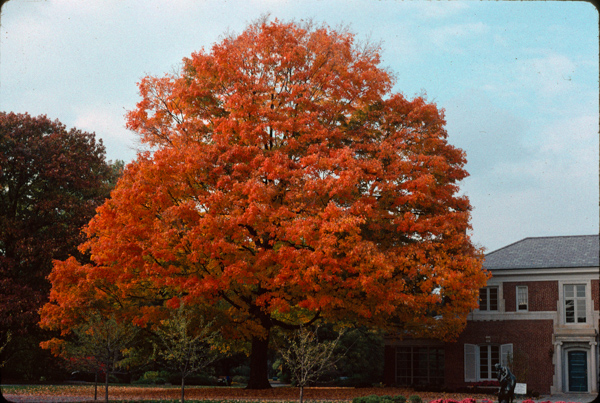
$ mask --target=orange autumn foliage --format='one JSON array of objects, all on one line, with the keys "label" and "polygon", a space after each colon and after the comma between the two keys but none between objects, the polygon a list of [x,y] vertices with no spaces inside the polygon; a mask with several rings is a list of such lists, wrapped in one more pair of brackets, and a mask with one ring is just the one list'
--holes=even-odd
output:
[{"label": "orange autumn foliage", "polygon": [[443,112],[420,96],[412,100],[391,92],[394,79],[380,65],[379,46],[357,44],[352,33],[306,24],[261,21],[249,26],[241,35],[225,37],[209,51],[202,50],[185,59],[180,73],[158,77],[145,77],[139,84],[142,99],[127,117],[127,123],[153,151],[139,154],[85,230],[89,240],[80,247],[91,254],[92,264],[83,266],[73,259],[55,263],[50,301],[42,310],[42,326],[68,329],[81,314],[75,308],[89,305],[115,307],[140,325],[156,322],[164,307],[177,307],[180,297],[188,304],[204,306],[218,318],[226,336],[248,338],[264,337],[272,326],[295,326],[319,317],[332,321],[358,322],[440,338],[454,338],[464,325],[467,313],[476,307],[478,290],[488,278],[482,267],[482,255],[469,238],[470,201],[459,193],[459,182],[466,177],[464,153],[448,143]]}]

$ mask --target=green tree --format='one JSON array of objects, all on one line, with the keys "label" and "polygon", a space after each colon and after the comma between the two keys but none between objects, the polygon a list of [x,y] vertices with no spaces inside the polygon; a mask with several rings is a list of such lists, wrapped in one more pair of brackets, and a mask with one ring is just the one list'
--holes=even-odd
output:
[{"label": "green tree", "polygon": [[341,384],[345,386],[362,387],[371,386],[375,383],[381,382],[383,374],[383,367],[384,359],[383,355],[384,347],[384,343],[383,332],[376,329],[371,329],[364,327],[359,327],[348,331],[344,334],[340,342],[340,347],[346,351],[338,363],[337,366],[340,376],[346,378]]},{"label": "green tree", "polygon": [[71,337],[67,340],[54,339],[41,343],[43,348],[50,349],[56,356],[60,356],[81,369],[96,373],[96,381],[98,372],[102,371],[105,375],[105,401],[108,402],[109,391],[108,386],[110,376],[127,361],[126,357],[127,351],[131,346],[137,334],[137,329],[130,324],[117,321],[114,316],[106,317],[96,313],[89,316],[87,321],[72,329]]},{"label": "green tree", "polygon": [[213,327],[214,322],[206,322],[203,316],[196,313],[182,303],[169,319],[162,320],[160,325],[156,330],[159,341],[156,346],[158,355],[162,358],[174,369],[179,372],[181,379],[181,403],[185,402],[185,379],[191,374],[199,371],[211,364],[219,358],[219,353],[217,349],[219,334]]},{"label": "green tree", "polygon": [[280,353],[286,365],[291,372],[292,378],[300,389],[299,402],[303,403],[304,387],[317,380],[328,371],[335,369],[336,364],[342,356],[335,352],[339,344],[344,332],[340,332],[335,340],[320,341],[317,336],[317,329],[311,330],[303,327],[294,332],[293,336],[287,338],[288,347],[281,350]]}]

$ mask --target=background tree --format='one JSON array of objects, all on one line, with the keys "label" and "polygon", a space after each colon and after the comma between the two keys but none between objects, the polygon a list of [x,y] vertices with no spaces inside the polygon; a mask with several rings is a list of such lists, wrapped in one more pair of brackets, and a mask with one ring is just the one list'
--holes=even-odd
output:
[{"label": "background tree", "polygon": [[348,330],[341,339],[339,345],[345,352],[337,363],[337,367],[340,376],[346,378],[339,383],[343,386],[362,387],[370,387],[381,382],[383,378],[384,350],[384,340],[382,332],[375,329],[371,329],[361,326],[354,329]]},{"label": "background tree", "polygon": [[[82,255],[78,253],[77,247],[84,239],[81,229],[95,213],[95,209],[107,198],[117,173],[105,161],[105,150],[101,141],[96,142],[94,134],[72,129],[67,131],[65,126],[44,116],[32,117],[27,114],[20,114],[0,112],[0,337],[7,331],[12,331],[13,341],[5,350],[5,357],[14,357],[7,364],[13,377],[18,371],[17,365],[36,367],[23,353],[36,350],[41,337],[36,325],[39,320],[37,310],[47,301],[50,284],[46,278],[52,267],[52,259],[65,259],[72,254],[85,261]],[[40,357],[30,357],[39,361]]]},{"label": "background tree", "polygon": [[379,46],[357,43],[351,33],[309,23],[268,22],[263,20],[184,60],[181,71],[170,76],[144,78],[139,85],[142,99],[128,117],[128,124],[153,151],[141,154],[128,168],[113,193],[86,229],[88,240],[81,249],[91,252],[93,263],[86,266],[72,258],[56,264],[51,278],[56,292],[43,310],[42,321],[66,327],[77,321],[76,308],[92,298],[115,302],[140,326],[155,322],[162,308],[181,295],[185,305],[212,309],[225,337],[248,340],[251,345],[249,388],[268,388],[267,357],[270,335],[276,327],[293,330],[319,320],[352,322],[422,336],[453,338],[463,328],[468,313],[477,306],[476,294],[487,278],[481,267],[481,255],[468,238],[470,204],[466,197],[458,195],[458,182],[467,176],[464,153],[447,142],[443,112],[420,97],[411,101],[390,92],[394,79],[380,65]]},{"label": "background tree", "polygon": [[137,332],[134,326],[117,321],[114,316],[106,318],[99,314],[92,314],[85,323],[71,329],[72,335],[68,341],[53,339],[43,343],[41,347],[49,349],[56,355],[73,362],[73,358],[80,363],[82,369],[93,371],[97,374],[101,369],[105,376],[105,401],[108,402],[108,387],[110,375],[118,368],[123,365],[126,351],[132,344]]},{"label": "background tree", "polygon": [[207,323],[203,316],[181,304],[171,317],[162,321],[156,332],[160,341],[157,346],[158,355],[166,361],[168,365],[178,372],[181,378],[181,403],[185,402],[185,379],[191,374],[197,372],[210,365],[220,357],[217,347],[218,332],[213,327],[213,323]]},{"label": "background tree", "polygon": [[317,336],[317,329],[313,330],[305,328],[301,328],[295,331],[291,337],[288,337],[288,347],[281,350],[280,353],[285,363],[291,372],[292,378],[300,389],[300,403],[303,403],[303,397],[304,387],[317,380],[328,371],[335,369],[336,362],[342,357],[334,353],[339,344],[344,332],[340,332],[335,340],[320,341]]},{"label": "background tree", "polygon": [[[349,387],[371,387],[375,384],[380,384],[383,376],[384,353],[384,341],[383,332],[377,329],[371,329],[364,326],[360,326],[353,328],[344,328],[344,332],[341,337],[334,324],[320,324],[318,330],[318,340],[323,341],[332,341],[340,337],[336,353],[340,353],[339,358],[336,362],[336,369],[320,377],[319,382],[321,384]],[[281,365],[281,360],[277,359],[272,366],[277,372],[277,376],[285,382],[291,380],[291,374],[285,366]],[[287,347],[285,343],[281,344],[280,340],[274,340],[274,349],[280,350]]]}]

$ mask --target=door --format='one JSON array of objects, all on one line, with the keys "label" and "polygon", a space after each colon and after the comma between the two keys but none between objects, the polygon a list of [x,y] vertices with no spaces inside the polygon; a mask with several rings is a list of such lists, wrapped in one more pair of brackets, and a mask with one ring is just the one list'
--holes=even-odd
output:
[{"label": "door", "polygon": [[587,353],[584,351],[572,351],[568,353],[568,382],[569,392],[588,392],[587,360]]}]

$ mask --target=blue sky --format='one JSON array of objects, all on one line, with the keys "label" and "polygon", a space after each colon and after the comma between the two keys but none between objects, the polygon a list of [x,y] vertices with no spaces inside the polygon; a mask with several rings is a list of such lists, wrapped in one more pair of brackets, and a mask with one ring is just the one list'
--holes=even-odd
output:
[{"label": "blue sky", "polygon": [[136,135],[124,129],[124,115],[139,100],[136,84],[145,74],[162,75],[175,69],[184,57],[203,47],[207,49],[227,32],[242,32],[247,24],[267,13],[284,21],[310,18],[331,26],[348,25],[359,39],[383,43],[383,65],[396,73],[396,91],[410,98],[426,93],[428,99],[445,109],[450,142],[467,151],[469,177],[460,186],[473,205],[473,241],[490,252],[526,237],[599,233],[599,157],[598,11],[588,2],[504,1],[481,1],[289,0],[142,0],[11,0],[2,7],[0,34],[0,110],[44,114],[69,126],[95,132],[105,143],[108,159],[135,159]]}]

